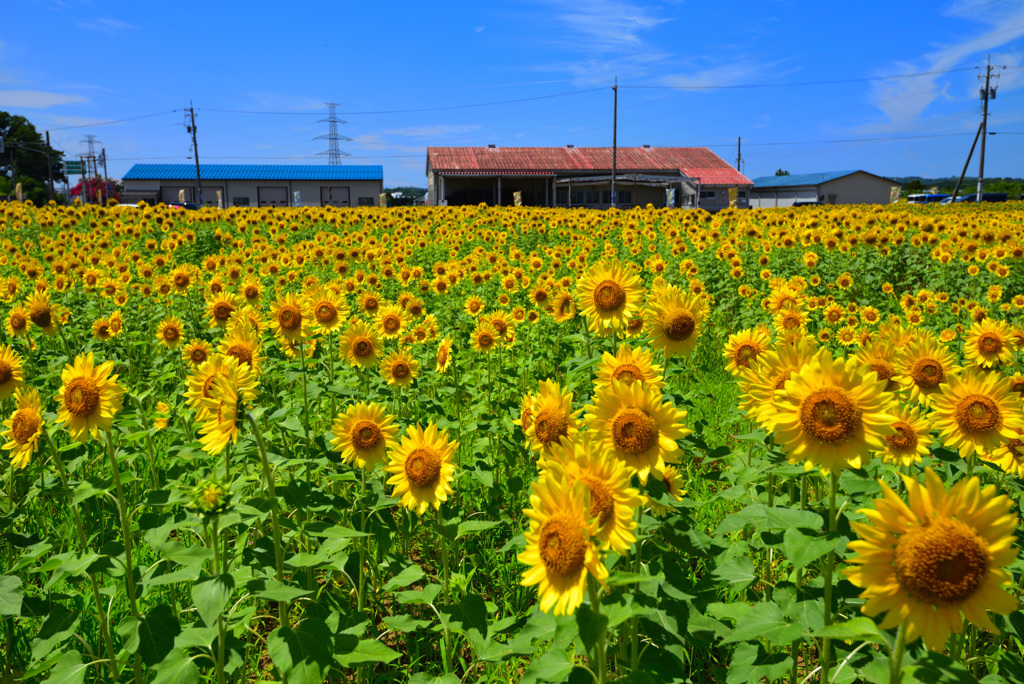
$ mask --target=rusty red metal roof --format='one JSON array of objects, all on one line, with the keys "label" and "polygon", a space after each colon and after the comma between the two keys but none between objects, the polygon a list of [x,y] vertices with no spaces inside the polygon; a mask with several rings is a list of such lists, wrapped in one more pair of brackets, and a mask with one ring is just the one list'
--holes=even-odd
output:
[{"label": "rusty red metal roof", "polygon": [[[612,167],[612,147],[427,147],[428,166],[431,171],[447,175],[529,175],[573,173],[594,171],[608,173]],[[621,172],[658,172],[673,171],[692,178],[699,178],[704,185],[754,185],[751,181],[706,147],[618,147],[616,169]]]}]

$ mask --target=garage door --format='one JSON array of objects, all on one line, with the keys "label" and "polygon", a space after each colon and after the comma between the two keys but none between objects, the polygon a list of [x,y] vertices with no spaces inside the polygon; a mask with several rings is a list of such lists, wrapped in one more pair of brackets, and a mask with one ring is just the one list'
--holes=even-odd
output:
[{"label": "garage door", "polygon": [[283,186],[277,187],[273,186],[267,187],[258,187],[258,206],[288,206],[288,202],[287,187]]},{"label": "garage door", "polygon": [[192,202],[192,193],[190,187],[171,187],[165,186],[161,188],[161,201],[165,203],[176,202]]},{"label": "garage door", "polygon": [[350,206],[350,188],[347,186],[331,186],[329,187],[321,186],[321,206],[325,206],[346,207]]},{"label": "garage door", "polygon": [[818,196],[816,187],[811,189],[801,190],[797,191],[797,201],[818,201]]}]

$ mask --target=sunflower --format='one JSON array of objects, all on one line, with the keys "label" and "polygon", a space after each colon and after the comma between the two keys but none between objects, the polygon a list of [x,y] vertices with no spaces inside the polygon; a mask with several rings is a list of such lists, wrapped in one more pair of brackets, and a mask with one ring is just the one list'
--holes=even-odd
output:
[{"label": "sunflower", "polygon": [[366,368],[375,366],[382,351],[382,347],[376,332],[361,321],[357,320],[349,326],[340,341],[342,354],[351,365]]},{"label": "sunflower", "polygon": [[666,359],[678,354],[689,355],[696,346],[705,315],[705,305],[702,297],[685,292],[674,286],[668,286],[661,291],[648,306],[645,315],[645,332],[651,340],[651,347],[663,350]]},{"label": "sunflower", "polygon": [[[897,357],[897,371],[903,378],[903,385],[910,390],[909,400],[929,407],[932,398],[941,390],[941,385],[948,381],[949,376],[958,372],[961,368],[956,365],[956,358],[948,348],[930,336],[924,336],[912,341]],[[897,348],[901,347],[897,342]]]},{"label": "sunflower", "polygon": [[833,358],[828,349],[822,349],[776,393],[768,423],[775,433],[775,441],[782,447],[791,463],[803,462],[807,471],[818,465],[825,474],[845,467],[858,468],[871,451],[882,451],[885,447],[884,437],[894,432],[891,426],[896,420],[893,410],[895,396],[885,390],[886,382],[870,371],[864,371],[856,359]]},{"label": "sunflower", "polygon": [[[520,427],[525,437],[532,423],[533,414],[532,408],[537,395],[533,394],[524,394],[520,402],[520,409],[519,416],[513,420],[514,424]],[[525,442],[528,449],[530,446],[530,439],[527,437]]]},{"label": "sunflower", "polygon": [[315,288],[306,295],[307,308],[311,313],[313,325],[324,333],[329,333],[339,328],[350,315],[349,309],[342,296],[327,288]]},{"label": "sunflower", "polygon": [[93,321],[91,328],[92,334],[94,338],[100,341],[106,341],[110,340],[112,336],[110,330],[110,320],[104,316]]},{"label": "sunflower", "polygon": [[221,453],[229,443],[236,443],[238,438],[238,413],[240,394],[239,388],[225,375],[218,374],[213,377],[209,390],[209,397],[201,400],[199,412],[199,422],[200,442],[203,450],[209,454],[215,456]]},{"label": "sunflower", "polygon": [[168,316],[161,321],[158,326],[156,337],[167,348],[174,349],[178,347],[181,341],[183,332],[183,325],[181,320],[175,316]]},{"label": "sunflower", "polygon": [[41,400],[38,390],[31,388],[17,389],[13,396],[17,408],[10,418],[2,424],[8,429],[1,435],[6,441],[2,449],[11,451],[11,466],[15,469],[23,469],[30,463],[32,455],[37,451],[38,440],[44,425]]},{"label": "sunflower", "polygon": [[210,357],[211,351],[210,344],[204,340],[194,338],[182,349],[182,360],[194,367],[198,367]]},{"label": "sunflower", "polygon": [[513,325],[513,321],[507,312],[503,311],[494,311],[486,316],[483,320],[496,332],[498,342],[508,342],[512,340],[514,334]]},{"label": "sunflower", "polygon": [[422,516],[431,505],[436,509],[452,494],[452,484],[456,467],[452,461],[452,456],[458,446],[458,442],[450,442],[446,432],[438,429],[434,423],[429,423],[424,430],[418,425],[409,427],[403,436],[400,445],[394,446],[389,453],[389,462],[383,469],[392,475],[386,483],[394,486],[391,496],[400,498],[400,504]]},{"label": "sunflower", "polygon": [[856,353],[854,357],[866,370],[874,371],[880,380],[887,380],[886,391],[895,392],[904,384],[904,378],[897,373],[897,351],[895,345],[887,339],[879,339],[862,346]]},{"label": "sunflower", "polygon": [[590,329],[595,332],[607,329],[616,331],[625,327],[630,319],[640,310],[643,291],[641,280],[630,267],[615,260],[610,262],[600,262],[590,267],[579,280],[577,284],[576,295],[582,313],[588,317]]},{"label": "sunflower", "polygon": [[1024,412],[1020,396],[1011,391],[1008,379],[998,374],[988,373],[973,368],[958,376],[949,376],[940,393],[932,397],[932,420],[942,442],[947,448],[959,450],[960,456],[965,459],[975,453],[992,453],[1007,441],[1018,436],[1016,428],[1024,428]]},{"label": "sunflower", "polygon": [[639,382],[650,385],[660,390],[664,387],[665,383],[661,375],[662,368],[652,362],[654,353],[642,348],[634,349],[626,343],[622,343],[614,356],[607,352],[603,353],[601,361],[596,369],[595,386],[610,386],[612,379],[628,383]]},{"label": "sunflower", "polygon": [[445,373],[448,369],[452,361],[452,341],[450,335],[446,335],[439,343],[436,355],[436,371],[439,373]]},{"label": "sunflower", "polygon": [[542,457],[549,453],[562,437],[567,437],[574,441],[579,432],[579,417],[583,410],[572,411],[572,392],[561,387],[557,382],[550,380],[539,381],[538,389],[529,408],[529,425],[526,425],[525,409],[521,414],[522,426],[531,450],[541,452]]},{"label": "sunflower", "polygon": [[690,434],[683,422],[688,412],[676,408],[668,401],[663,402],[661,392],[656,388],[640,383],[629,383],[613,380],[610,386],[597,389],[592,399],[593,404],[587,407],[586,425],[596,432],[616,457],[636,471],[641,483],[645,484],[651,475],[660,480],[667,461],[676,462],[677,441]]},{"label": "sunflower", "polygon": [[308,320],[305,302],[299,299],[291,292],[283,297],[279,297],[271,306],[271,326],[276,337],[283,342],[294,342],[303,338],[306,332],[305,327]]},{"label": "sunflower", "polygon": [[1004,321],[987,318],[972,325],[967,334],[964,344],[964,355],[968,361],[982,368],[989,369],[1010,363],[1014,356],[1014,346],[1012,342],[1012,328]]},{"label": "sunflower", "polygon": [[54,321],[55,313],[46,292],[36,291],[29,299],[27,303],[28,309],[28,316],[33,325],[41,329],[46,335],[51,336],[56,334],[55,319]]},{"label": "sunflower", "polygon": [[380,308],[375,319],[376,326],[380,334],[383,339],[393,339],[399,337],[402,333],[405,322],[403,316],[403,311],[398,305],[387,305]]},{"label": "sunflower", "polygon": [[[668,494],[672,496],[677,502],[681,501],[687,492],[684,486],[681,474],[675,466],[666,466],[662,472],[663,477],[662,481],[666,488]],[[648,502],[651,506],[652,512],[659,516],[663,516],[671,512],[673,508],[658,503],[648,498]]]},{"label": "sunflower", "polygon": [[124,324],[122,315],[120,310],[115,310],[108,318],[109,326],[109,330],[111,337],[117,337],[123,330],[123,326]]},{"label": "sunflower", "polygon": [[22,305],[15,305],[9,312],[5,321],[6,332],[13,337],[19,337],[26,336],[28,333],[30,322],[28,311]]},{"label": "sunflower", "polygon": [[96,367],[92,352],[77,356],[73,364],[66,365],[61,374],[62,385],[55,396],[60,405],[57,416],[58,422],[65,424],[72,438],[83,443],[90,435],[97,437],[100,430],[109,431],[115,414],[122,408],[121,396],[125,390],[117,383],[117,375],[110,375],[114,365],[110,360]]},{"label": "sunflower", "polygon": [[980,453],[980,458],[985,461],[999,466],[1003,471],[1019,478],[1024,476],[1024,433],[1024,429],[1016,428],[1017,436],[1009,440],[1003,445],[991,453]]},{"label": "sunflower", "polygon": [[578,440],[573,441],[563,438],[552,449],[552,456],[546,462],[546,476],[554,476],[566,487],[571,487],[577,482],[583,482],[589,489],[591,506],[589,514],[597,519],[598,527],[595,536],[603,548],[626,554],[636,539],[634,532],[637,525],[633,512],[645,502],[637,490],[630,487],[632,472],[623,462],[615,458],[603,441],[587,432],[583,432]]},{"label": "sunflower", "polygon": [[942,650],[952,632],[961,633],[963,624],[962,616],[981,629],[998,632],[986,612],[1008,615],[1016,610],[1019,602],[1004,588],[1013,578],[1004,568],[1014,562],[1018,554],[1013,533],[1017,525],[1017,516],[1011,513],[1012,502],[992,485],[982,488],[977,477],[960,480],[947,491],[939,476],[929,468],[925,473],[925,484],[904,475],[909,504],[902,500],[881,480],[883,498],[875,500],[873,509],[861,509],[869,521],[850,523],[860,538],[847,545],[856,555],[849,560],[854,566],[843,570],[850,582],[864,590],[862,612],[871,617],[887,612],[879,627],[887,630],[905,622],[907,644],[921,637],[928,649]]},{"label": "sunflower", "polygon": [[806,328],[808,314],[801,310],[789,309],[785,309],[778,312],[773,316],[772,320],[774,328],[780,333],[798,331],[803,332]]},{"label": "sunflower", "polygon": [[189,288],[192,282],[192,274],[191,269],[187,266],[179,266],[172,271],[171,277],[175,288],[178,293],[185,293]]},{"label": "sunflower", "polygon": [[476,317],[482,313],[484,309],[484,302],[480,297],[472,296],[467,298],[464,305],[464,310],[469,316]]},{"label": "sunflower", "polygon": [[560,290],[555,296],[551,308],[551,313],[556,323],[563,323],[575,319],[577,312],[577,306],[572,293],[567,290]]},{"label": "sunflower", "polygon": [[236,358],[239,362],[247,365],[256,373],[260,372],[263,358],[260,353],[261,349],[261,340],[258,332],[246,319],[236,319],[228,328],[228,333],[221,341],[218,346],[218,351],[222,354]]},{"label": "sunflower", "polygon": [[501,342],[501,338],[491,325],[484,321],[480,320],[471,334],[473,350],[479,353],[489,353]]},{"label": "sunflower", "polygon": [[727,360],[726,369],[735,376],[739,375],[741,368],[750,368],[752,363],[756,361],[758,357],[770,348],[771,340],[768,331],[762,328],[743,330],[729,336],[724,348],[723,355]]},{"label": "sunflower", "polygon": [[22,357],[9,345],[0,345],[0,399],[7,399],[24,384]]},{"label": "sunflower", "polygon": [[895,433],[885,436],[885,447],[879,454],[883,461],[894,464],[899,467],[909,467],[916,463],[920,463],[923,456],[929,455],[929,447],[932,441],[932,426],[927,414],[922,414],[920,408],[901,406],[895,410],[896,421],[891,425]]},{"label": "sunflower", "polygon": [[238,309],[232,316],[228,323],[228,328],[243,322],[247,322],[257,334],[261,334],[267,330],[268,324],[261,310],[252,305],[245,305]]},{"label": "sunflower", "polygon": [[234,294],[225,292],[221,292],[207,299],[207,314],[210,320],[210,328],[218,327],[223,328],[227,327],[229,321],[241,304],[241,298]]},{"label": "sunflower", "polygon": [[241,294],[248,304],[254,306],[258,304],[262,295],[262,285],[256,279],[250,279],[245,282],[241,289]]},{"label": "sunflower", "polygon": [[380,362],[380,373],[388,385],[409,388],[418,374],[420,367],[420,363],[404,352],[393,351]]},{"label": "sunflower", "polygon": [[255,399],[259,382],[258,378],[248,365],[240,362],[236,357],[219,354],[215,354],[201,364],[186,379],[186,388],[185,397],[189,406],[197,412],[197,420],[204,420],[204,401],[213,398],[213,385],[217,377],[227,377],[237,393],[247,404]]},{"label": "sunflower", "polygon": [[376,403],[359,402],[350,406],[333,420],[331,445],[334,451],[340,452],[343,462],[368,470],[373,470],[377,464],[384,460],[387,450],[396,446],[399,427],[394,424],[394,416],[388,414],[384,407]]},{"label": "sunflower", "polygon": [[375,292],[367,291],[360,294],[360,306],[364,312],[372,316],[376,315],[381,304],[380,297]]},{"label": "sunflower", "polygon": [[593,539],[598,533],[599,521],[590,514],[592,507],[589,489],[582,481],[569,488],[555,478],[545,478],[533,484],[529,508],[523,511],[530,520],[529,530],[525,533],[526,549],[517,556],[519,561],[529,566],[523,573],[521,586],[538,585],[539,609],[544,612],[553,612],[557,615],[574,613],[581,604],[585,595],[588,573],[603,585],[609,573],[601,560],[601,554]]}]

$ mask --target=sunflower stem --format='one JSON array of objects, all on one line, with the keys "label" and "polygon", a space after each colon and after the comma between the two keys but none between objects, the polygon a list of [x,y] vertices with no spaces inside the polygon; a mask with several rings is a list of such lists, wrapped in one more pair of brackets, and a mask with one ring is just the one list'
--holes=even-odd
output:
[{"label": "sunflower stem", "polygon": [[359,506],[361,514],[359,557],[359,570],[357,600],[357,608],[359,613],[363,612],[365,605],[365,581],[366,577],[365,566],[366,545],[365,530],[367,517],[364,504],[366,487],[366,469],[364,466],[361,470]]},{"label": "sunflower stem", "polygon": [[[119,679],[116,656],[103,605],[98,583],[94,573],[87,570],[96,607],[96,612],[102,640],[107,651],[109,668],[114,682]],[[42,432],[51,448],[62,484],[63,489],[70,493],[68,476],[60,454],[49,433],[44,428]],[[78,506],[73,499],[70,507],[79,539],[80,553],[85,554],[88,549],[88,543]]]},{"label": "sunflower stem", "polygon": [[[832,579],[835,562],[835,550],[830,550],[827,556],[824,571],[824,623],[826,627],[832,624]],[[838,474],[834,471],[830,474],[829,501],[829,537],[837,530],[836,499],[838,484]],[[820,656],[821,673],[820,682],[827,682],[830,663],[830,657],[831,639],[825,636],[822,640],[822,648]]]},{"label": "sunflower stem", "polygon": [[[133,618],[140,621],[140,614],[138,610],[136,598],[136,588],[132,558],[132,544],[123,488],[121,482],[112,433],[107,432],[107,449],[114,481],[120,521],[124,540],[125,560],[125,573],[130,613]],[[145,681],[143,674],[140,654],[136,652],[133,656],[133,668],[136,682],[141,683]]]},{"label": "sunflower stem", "polygon": [[[592,662],[590,667],[598,673],[597,684],[606,684],[607,680],[606,665],[606,653],[605,642],[607,629],[603,629],[595,644],[594,650],[596,663]],[[597,583],[593,576],[588,574],[587,583],[591,607],[595,614],[600,614],[600,598],[597,589]]]},{"label": "sunflower stem", "polygon": [[[246,418],[250,424],[257,444],[264,475],[271,500],[271,522],[274,536],[275,574],[277,581],[283,583],[283,563],[282,540],[279,519],[279,509],[273,473],[267,460],[266,451],[260,428],[253,414],[247,411]],[[279,626],[288,626],[288,602],[279,600],[278,604],[279,620]]]},{"label": "sunflower stem", "polygon": [[900,684],[902,677],[902,662],[905,649],[907,625],[906,620],[899,626],[896,638],[896,642],[891,652],[890,663],[890,684]]}]

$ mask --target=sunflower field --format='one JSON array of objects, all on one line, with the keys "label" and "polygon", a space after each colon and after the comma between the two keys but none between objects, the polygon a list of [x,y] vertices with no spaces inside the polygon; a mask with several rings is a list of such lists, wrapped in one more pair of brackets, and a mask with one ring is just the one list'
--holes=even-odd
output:
[{"label": "sunflower field", "polygon": [[591,682],[1024,682],[1024,570],[1018,538],[1024,447],[1024,205],[841,206],[745,211],[611,210],[455,207],[397,209],[70,207],[0,204],[0,536],[0,682],[408,682],[412,684]]}]

